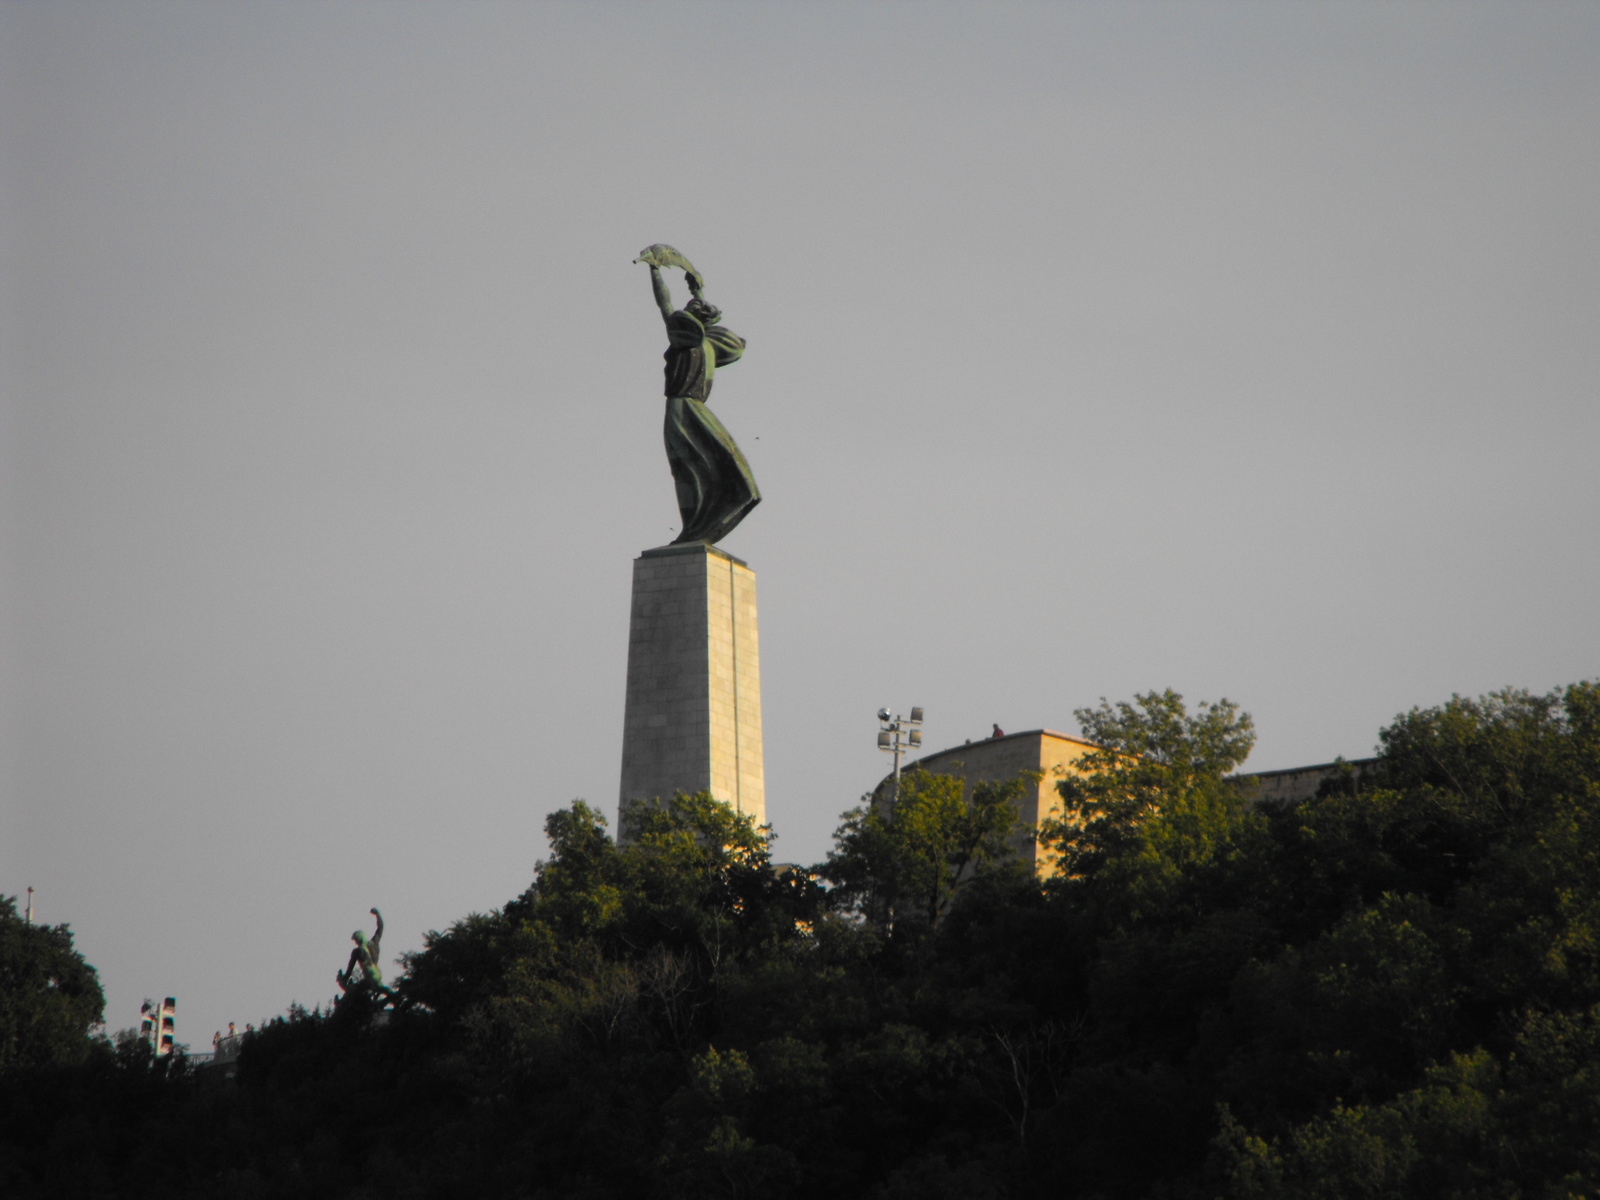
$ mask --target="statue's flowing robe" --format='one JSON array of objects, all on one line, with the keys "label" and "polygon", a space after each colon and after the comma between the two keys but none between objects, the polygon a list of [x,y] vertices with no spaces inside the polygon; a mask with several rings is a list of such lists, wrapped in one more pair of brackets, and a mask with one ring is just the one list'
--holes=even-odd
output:
[{"label": "statue's flowing robe", "polygon": [[745,340],[719,324],[707,327],[692,313],[679,309],[667,319],[669,347],[664,356],[666,405],[664,440],[676,490],[683,527],[673,544],[700,541],[713,544],[728,534],[761,499],[749,465],[728,432],[706,405],[716,367],[736,361],[745,349]]}]

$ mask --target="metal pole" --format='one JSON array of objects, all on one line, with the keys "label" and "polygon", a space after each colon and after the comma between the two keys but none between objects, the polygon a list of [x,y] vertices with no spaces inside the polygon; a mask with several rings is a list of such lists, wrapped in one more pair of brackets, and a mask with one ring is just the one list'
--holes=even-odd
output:
[{"label": "metal pole", "polygon": [[910,723],[914,728],[908,733],[906,719],[885,706],[879,710],[880,730],[878,736],[878,747],[880,751],[891,752],[894,757],[891,798],[891,820],[898,797],[902,758],[909,748],[920,744],[920,726],[922,718],[922,708],[913,706]]},{"label": "metal pole", "polygon": [[900,778],[901,750],[900,735],[900,723],[896,721],[892,724],[894,775],[894,780],[891,801],[891,806],[897,803]]},{"label": "metal pole", "polygon": [[34,888],[30,886],[27,889],[26,923],[31,925],[32,917],[32,897],[34,892]]}]

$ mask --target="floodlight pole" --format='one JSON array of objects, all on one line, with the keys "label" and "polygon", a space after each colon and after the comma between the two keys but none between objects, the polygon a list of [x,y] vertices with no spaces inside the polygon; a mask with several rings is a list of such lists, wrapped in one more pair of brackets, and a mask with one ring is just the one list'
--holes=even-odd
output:
[{"label": "floodlight pole", "polygon": [[893,782],[890,800],[891,808],[897,803],[901,768],[901,757],[911,748],[919,748],[921,744],[921,727],[923,720],[923,709],[919,706],[913,706],[909,718],[893,713],[886,707],[879,710],[880,731],[878,737],[878,748],[893,755]]}]

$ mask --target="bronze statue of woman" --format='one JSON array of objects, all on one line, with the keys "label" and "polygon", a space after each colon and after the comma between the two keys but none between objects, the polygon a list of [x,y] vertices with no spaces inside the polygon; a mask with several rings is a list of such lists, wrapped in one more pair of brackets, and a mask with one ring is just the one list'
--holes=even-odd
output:
[{"label": "bronze statue of woman", "polygon": [[[673,544],[699,541],[711,545],[728,535],[762,498],[750,468],[735,442],[707,405],[716,368],[739,360],[746,344],[744,339],[717,323],[722,313],[704,298],[702,278],[685,257],[668,245],[649,246],[636,260],[649,264],[653,292],[666,326],[669,344],[664,356],[666,408],[664,438],[683,526]],[[682,309],[675,310],[661,269],[667,266],[683,267],[693,299]]]}]

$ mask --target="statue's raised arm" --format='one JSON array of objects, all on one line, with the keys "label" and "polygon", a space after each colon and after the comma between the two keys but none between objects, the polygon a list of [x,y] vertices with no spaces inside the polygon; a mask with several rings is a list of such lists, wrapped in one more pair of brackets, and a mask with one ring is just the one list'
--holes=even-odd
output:
[{"label": "statue's raised arm", "polygon": [[703,279],[684,255],[669,245],[658,243],[646,248],[633,262],[646,262],[650,268],[653,293],[664,320],[669,322],[674,310],[669,289],[660,270],[665,267],[678,267],[684,270],[691,294],[696,299],[702,299],[703,289]]},{"label": "statue's raised arm", "polygon": [[[728,432],[707,406],[716,367],[733,363],[742,356],[746,340],[719,324],[722,313],[704,297],[704,279],[684,255],[669,245],[658,243],[646,248],[635,260],[650,266],[653,294],[666,326],[669,344],[665,357],[665,392],[667,403],[664,437],[683,525],[673,544],[697,541],[713,544],[731,531],[761,499],[749,465]],[[693,299],[682,309],[675,309],[661,269],[668,267],[683,269]]]},{"label": "statue's raised arm", "polygon": [[386,1000],[393,996],[393,990],[384,984],[381,966],[381,944],[383,925],[381,913],[374,907],[368,910],[376,919],[376,929],[370,941],[362,930],[355,930],[350,937],[354,945],[345,970],[336,973],[336,980],[343,992],[364,989]]}]

